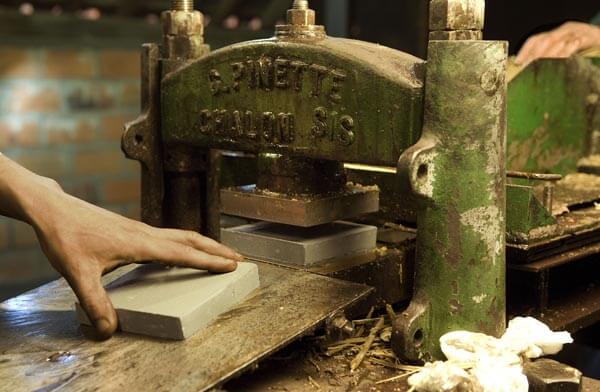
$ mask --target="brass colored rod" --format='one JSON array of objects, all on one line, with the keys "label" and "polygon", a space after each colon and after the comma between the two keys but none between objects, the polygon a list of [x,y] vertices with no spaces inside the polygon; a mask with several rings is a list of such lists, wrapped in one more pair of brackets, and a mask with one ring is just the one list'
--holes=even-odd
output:
[{"label": "brass colored rod", "polygon": [[190,12],[194,10],[194,1],[192,0],[172,0],[172,10],[175,11],[185,11]]}]

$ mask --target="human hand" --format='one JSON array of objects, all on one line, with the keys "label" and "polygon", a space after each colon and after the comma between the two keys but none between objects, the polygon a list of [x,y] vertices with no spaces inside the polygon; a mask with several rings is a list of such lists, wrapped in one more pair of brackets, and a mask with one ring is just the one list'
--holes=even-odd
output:
[{"label": "human hand", "polygon": [[533,36],[528,39],[519,53],[516,58],[515,63],[519,65],[526,65],[540,58],[568,58],[580,51],[600,45],[600,27],[584,23],[576,22],[567,22],[560,27],[552,31],[539,34]]},{"label": "human hand", "polygon": [[35,229],[43,250],[53,266],[68,281],[93,325],[98,339],[108,339],[118,327],[117,315],[101,282],[101,276],[121,266],[137,262],[156,261],[166,265],[201,269],[219,273],[234,271],[242,257],[232,250],[195,232],[155,228],[105,210],[64,193],[54,181],[37,176],[39,182],[31,188],[36,190],[35,203],[25,203],[28,220]]}]

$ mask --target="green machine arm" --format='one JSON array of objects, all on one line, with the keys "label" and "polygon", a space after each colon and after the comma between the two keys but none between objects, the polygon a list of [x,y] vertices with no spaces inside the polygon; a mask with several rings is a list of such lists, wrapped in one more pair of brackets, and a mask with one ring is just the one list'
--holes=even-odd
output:
[{"label": "green machine arm", "polygon": [[413,301],[395,322],[393,340],[395,351],[408,361],[429,361],[443,357],[439,347],[439,337],[453,330],[478,331],[497,336],[503,333],[506,321],[505,286],[505,228],[506,204],[505,197],[506,73],[507,43],[477,40],[483,27],[483,1],[432,1],[431,6],[431,39],[429,43],[423,134],[419,142],[400,157],[398,172],[407,189],[418,198],[417,219],[418,232],[415,266],[416,270]]}]

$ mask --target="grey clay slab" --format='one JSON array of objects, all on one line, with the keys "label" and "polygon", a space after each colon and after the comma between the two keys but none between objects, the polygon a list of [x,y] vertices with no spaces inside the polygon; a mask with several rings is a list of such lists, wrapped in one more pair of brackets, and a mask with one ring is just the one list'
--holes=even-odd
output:
[{"label": "grey clay slab", "polygon": [[[254,263],[239,263],[236,271],[225,274],[211,274],[206,271],[180,268],[167,268],[155,264],[138,267],[107,286],[107,290],[119,318],[119,323],[121,331],[162,338],[180,340],[186,339],[207,325],[219,316],[244,300],[251,292],[260,286],[258,268]],[[89,319],[77,303],[76,308],[80,323],[90,325]]]}]

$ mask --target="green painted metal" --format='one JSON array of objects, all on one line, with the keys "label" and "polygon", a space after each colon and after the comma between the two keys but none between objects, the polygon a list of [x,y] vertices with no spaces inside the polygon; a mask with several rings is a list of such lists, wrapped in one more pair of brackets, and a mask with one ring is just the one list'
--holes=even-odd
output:
[{"label": "green painted metal", "polygon": [[519,239],[525,239],[529,237],[529,233],[535,229],[547,226],[555,225],[557,221],[542,204],[535,195],[532,186],[511,185],[507,185],[507,234],[509,242],[515,242]]},{"label": "green painted metal", "polygon": [[388,165],[394,165],[402,152],[415,143],[421,133],[424,62],[414,57],[379,45],[344,39],[327,38],[317,42],[267,40],[248,42],[218,50],[165,77],[162,84],[162,138],[166,145],[183,145],[204,148],[217,148],[250,152],[274,152],[310,158]]},{"label": "green painted metal", "polygon": [[410,307],[398,317],[394,326],[393,343],[395,352],[410,361],[429,361],[443,358],[438,339],[445,333],[456,330],[478,331],[497,336],[504,332],[506,319],[505,290],[505,169],[506,95],[505,64],[507,53],[507,43],[492,41],[430,41],[426,86],[424,129],[421,140],[401,156],[398,167],[398,173],[407,191],[418,197],[415,291]]},{"label": "green painted metal", "polygon": [[510,82],[508,90],[508,147],[507,164],[509,169],[529,172],[565,174],[576,171],[578,159],[585,155],[590,136],[590,111],[588,100],[589,95],[598,93],[598,84],[600,80],[600,72],[590,59],[575,57],[570,59],[545,59],[536,61],[520,73]]}]

